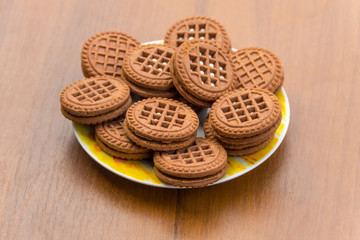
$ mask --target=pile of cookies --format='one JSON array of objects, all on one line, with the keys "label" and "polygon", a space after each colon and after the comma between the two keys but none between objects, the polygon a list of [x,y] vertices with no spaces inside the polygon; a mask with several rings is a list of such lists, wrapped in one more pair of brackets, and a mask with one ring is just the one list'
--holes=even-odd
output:
[{"label": "pile of cookies", "polygon": [[[279,58],[270,51],[260,48],[245,48],[232,52],[230,39],[225,29],[218,21],[205,17],[191,17],[179,21],[169,28],[164,39],[164,44],[141,44],[134,38],[124,33],[113,31],[98,33],[88,39],[83,46],[81,54],[81,68],[85,78],[66,87],[60,95],[61,111],[66,118],[82,124],[95,125],[95,140],[101,149],[112,156],[131,160],[154,159],[154,173],[165,183],[185,187],[202,187],[219,180],[225,175],[227,168],[227,155],[245,155],[253,153],[265,147],[272,139],[281,121],[280,103],[275,95],[281,89],[284,79],[284,73]],[[207,138],[197,138],[197,132],[200,122],[196,112],[204,108],[211,108],[209,116],[202,125]],[[132,97],[144,99],[133,102]]]}]

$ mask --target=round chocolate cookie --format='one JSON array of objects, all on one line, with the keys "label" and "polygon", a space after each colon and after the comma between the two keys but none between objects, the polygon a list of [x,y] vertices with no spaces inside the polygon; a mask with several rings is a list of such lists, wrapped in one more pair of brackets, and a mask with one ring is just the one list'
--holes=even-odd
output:
[{"label": "round chocolate cookie", "polygon": [[86,41],[83,46],[81,54],[81,62],[84,76],[108,76],[118,78],[122,77],[122,70],[123,60],[127,51],[134,48],[140,44],[137,40],[130,36],[124,33],[113,31],[108,31],[95,34]]},{"label": "round chocolate cookie", "polygon": [[236,145],[236,146],[240,145],[244,146],[245,145],[253,145],[263,141],[263,140],[274,136],[275,132],[279,126],[281,122],[281,116],[272,127],[262,133],[250,137],[236,138],[231,138],[225,137],[217,133],[210,124],[208,119],[205,120],[203,126],[204,132],[206,137],[211,139],[215,139],[217,140],[226,148]]},{"label": "round chocolate cookie", "polygon": [[169,66],[170,60],[175,50],[174,48],[163,45],[157,44],[151,44],[147,45],[140,45],[127,53],[124,59],[123,71],[127,78],[127,80],[134,84],[146,89],[159,90],[167,90],[173,88],[172,78],[170,72]]},{"label": "round chocolate cookie", "polygon": [[97,135],[95,135],[95,140],[98,146],[106,153],[112,156],[129,160],[139,160],[148,159],[152,157],[152,153],[151,152],[141,153],[129,153],[121,152],[111,148],[101,141]]},{"label": "round chocolate cookie", "polygon": [[174,97],[179,94],[178,93],[177,91],[174,87],[170,89],[164,90],[152,89],[148,88],[144,88],[140,86],[136,85],[129,81],[128,82],[128,78],[125,72],[123,72],[125,79],[126,80],[124,80],[131,90],[131,92],[132,92],[138,95],[143,98],[161,97],[170,98]]},{"label": "round chocolate cookie", "polygon": [[224,27],[217,21],[207,17],[197,16],[183,19],[175,23],[167,32],[165,36],[164,43],[170,46],[174,47],[178,47],[186,41],[191,40],[198,40],[196,39],[205,40],[209,40],[214,42],[218,44],[225,52],[229,53],[231,50],[231,42],[229,37]]},{"label": "round chocolate cookie", "polygon": [[[235,87],[235,83],[233,67],[228,55],[221,50],[217,45],[209,41],[194,40],[196,41],[189,41],[183,44],[176,50],[176,54],[174,56],[172,73],[173,73],[175,79],[187,93],[197,99],[208,102],[213,102],[218,98]],[[185,94],[183,97],[186,98]]]},{"label": "round chocolate cookie", "polygon": [[197,188],[204,187],[215,182],[219,180],[226,174],[228,166],[226,165],[223,169],[216,173],[208,176],[196,178],[180,178],[168,175],[162,172],[155,167],[153,168],[154,170],[155,175],[162,181],[168,184],[182,187],[191,188]]},{"label": "round chocolate cookie", "polygon": [[95,133],[104,144],[113,149],[120,152],[129,153],[150,153],[149,150],[138,145],[131,141],[127,136],[124,130],[124,116],[110,122],[102,123],[95,125]]},{"label": "round chocolate cookie", "polygon": [[225,149],[220,144],[215,141],[203,138],[196,138],[195,142],[187,147],[169,152],[154,152],[154,164],[157,169],[168,175],[183,178],[196,178],[208,176],[220,171],[227,165],[227,155]]},{"label": "round chocolate cookie", "polygon": [[131,104],[130,89],[124,82],[103,76],[101,77],[87,78],[74,83],[66,87],[62,92],[60,96],[61,109],[64,116],[74,121],[85,124],[92,124],[113,119],[124,113]]},{"label": "round chocolate cookie", "polygon": [[250,48],[241,49],[231,54],[231,59],[234,65],[235,69],[235,73],[237,80],[236,88],[259,88],[266,89],[275,94],[280,90],[284,80],[284,73],[283,68],[279,59],[275,54],[268,50],[261,48],[252,47]]},{"label": "round chocolate cookie", "polygon": [[209,118],[210,124],[217,133],[225,137],[232,138],[241,138],[254,136],[264,132],[272,127],[281,117],[281,108],[280,103],[276,96],[267,90],[261,89],[240,89],[231,92],[219,98],[213,105],[210,111]]},{"label": "round chocolate cookie", "polygon": [[150,98],[134,103],[128,110],[126,116],[126,121],[130,130],[137,136],[150,140],[163,142],[182,141],[189,138],[191,136],[196,132],[199,125],[199,120],[197,115],[188,105],[172,99],[162,98],[158,98]]}]

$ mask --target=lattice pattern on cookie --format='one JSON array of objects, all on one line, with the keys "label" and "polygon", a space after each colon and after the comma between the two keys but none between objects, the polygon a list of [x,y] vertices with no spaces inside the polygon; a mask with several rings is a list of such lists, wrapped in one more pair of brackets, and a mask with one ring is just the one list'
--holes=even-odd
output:
[{"label": "lattice pattern on cookie", "polygon": [[186,148],[174,151],[169,153],[169,156],[172,162],[176,163],[185,164],[183,165],[195,164],[199,162],[204,162],[211,157],[215,156],[214,152],[211,147],[210,145],[206,144],[199,145],[195,143],[194,144]]},{"label": "lattice pattern on cookie", "polygon": [[220,31],[210,25],[210,24],[205,22],[200,24],[188,23],[185,22],[184,25],[180,26],[176,36],[176,47],[178,47],[184,42],[188,40],[198,39],[207,40],[211,40],[215,41],[219,32]]},{"label": "lattice pattern on cookie", "polygon": [[240,54],[232,56],[232,60],[235,66],[235,71],[240,78],[241,83],[240,87],[245,87],[243,88],[250,87],[261,88],[268,83],[274,73],[274,66],[269,56],[260,51],[252,50],[254,51],[245,51]]},{"label": "lattice pattern on cookie", "polygon": [[135,63],[140,64],[141,68],[140,69],[145,72],[152,74],[152,75],[160,77],[165,74],[168,75],[170,74],[169,63],[173,53],[162,49],[157,48],[159,49],[143,49],[139,56],[136,58]]},{"label": "lattice pattern on cookie", "polygon": [[224,115],[228,122],[235,122],[239,124],[260,118],[262,113],[266,112],[270,110],[265,101],[263,96],[254,96],[250,93],[245,93],[238,96],[234,96],[226,99],[226,106],[223,106],[221,109]]},{"label": "lattice pattern on cookie", "polygon": [[115,121],[109,122],[104,124],[104,127],[110,131],[117,139],[124,140],[128,141],[128,138],[125,133],[123,126],[123,119],[120,120],[122,121]]},{"label": "lattice pattern on cookie", "polygon": [[150,105],[145,104],[143,109],[140,114],[139,118],[146,120],[146,123],[155,126],[171,130],[180,129],[183,125],[185,121],[186,115],[180,111],[181,107],[174,105],[170,103],[159,101],[156,106]]},{"label": "lattice pattern on cookie", "polygon": [[76,91],[71,95],[80,102],[85,103],[93,103],[101,101],[103,99],[109,98],[115,92],[119,91],[117,87],[116,87],[108,80],[98,81],[94,80],[91,80],[87,81],[83,81],[79,84],[77,84],[74,88]]},{"label": "lattice pattern on cookie", "polygon": [[123,60],[127,51],[136,47],[136,44],[132,41],[125,37],[120,35],[111,35],[109,36],[103,36],[94,44],[90,50],[90,59],[94,62],[95,68],[103,71],[105,75],[116,77],[121,77],[122,71]]},{"label": "lattice pattern on cookie", "polygon": [[227,78],[227,67],[229,67],[225,61],[217,60],[223,56],[218,56],[219,52],[218,51],[199,46],[196,47],[195,53],[193,52],[189,54],[190,67],[191,75],[197,77],[201,83],[201,84],[205,84],[214,87],[216,87],[227,84],[229,80]]}]

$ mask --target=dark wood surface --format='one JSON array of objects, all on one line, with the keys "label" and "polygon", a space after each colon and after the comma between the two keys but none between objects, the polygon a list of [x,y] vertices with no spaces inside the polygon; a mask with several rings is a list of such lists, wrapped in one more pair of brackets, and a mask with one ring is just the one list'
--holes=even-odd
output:
[{"label": "dark wood surface", "polygon": [[[340,1],[285,1],[121,1],[45,1],[0,1],[0,117],[1,121],[0,148],[0,239],[260,239],[360,239],[360,60],[360,0]],[[228,30],[234,47],[260,46],[272,50],[281,58],[285,71],[285,88],[291,104],[291,122],[286,138],[274,155],[258,168],[234,180],[207,188],[191,190],[171,190],[154,188],[132,182],[115,175],[100,166],[85,153],[74,137],[71,123],[60,114],[59,94],[65,86],[82,78],[80,66],[80,50],[84,41],[94,33],[107,30],[117,30],[130,34],[142,42],[163,38],[166,31],[176,20],[193,15],[204,15],[219,20]]]}]

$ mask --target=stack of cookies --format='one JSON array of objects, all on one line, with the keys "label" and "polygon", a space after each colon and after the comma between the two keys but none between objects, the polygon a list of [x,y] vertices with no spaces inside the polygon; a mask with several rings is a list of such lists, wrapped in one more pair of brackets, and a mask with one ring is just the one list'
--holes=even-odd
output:
[{"label": "stack of cookies", "polygon": [[124,127],[125,132],[130,139],[137,144],[146,148],[156,151],[164,151],[180,149],[193,143],[196,137],[199,124],[199,120],[197,115],[190,107],[185,104],[172,99],[162,98],[150,98],[137,102],[130,107],[127,112]]},{"label": "stack of cookies", "polygon": [[[236,155],[245,155],[253,153],[263,148],[271,141],[281,121],[280,105],[275,95],[281,89],[284,79],[284,72],[278,57],[268,50],[254,47],[232,51],[230,38],[225,29],[219,22],[207,17],[189,17],[181,20],[172,25],[165,34],[164,44],[141,44],[133,37],[117,31],[108,31],[95,34],[84,43],[81,53],[81,69],[85,78],[66,87],[60,95],[61,111],[66,118],[82,124],[95,125],[95,140],[101,149],[112,156],[132,160],[152,158],[154,150],[154,172],[163,182],[184,187],[201,187],[218,180],[225,174],[227,167],[227,154]],[[209,118],[202,124],[207,139],[196,138],[199,125],[199,118],[193,109],[200,110],[204,108],[211,108]],[[143,100],[133,103],[129,93],[140,96]]]},{"label": "stack of cookies", "polygon": [[247,155],[255,152],[265,147],[273,139],[276,130],[279,126],[281,121],[281,110],[280,103],[276,96],[267,90],[250,88],[251,89],[242,89],[231,92],[218,99],[213,105],[210,111],[209,119],[204,124],[204,131],[207,138],[218,140],[221,145],[225,147],[229,155]]}]

